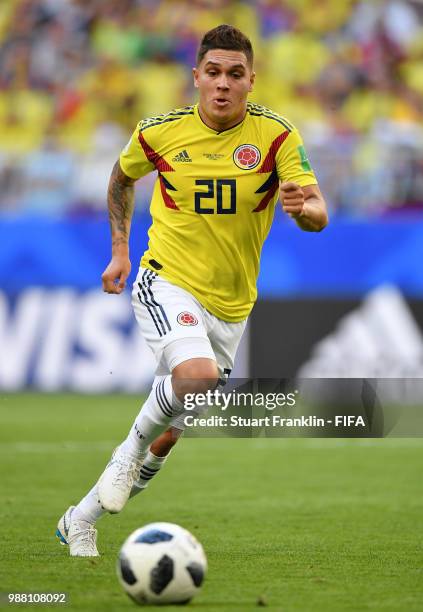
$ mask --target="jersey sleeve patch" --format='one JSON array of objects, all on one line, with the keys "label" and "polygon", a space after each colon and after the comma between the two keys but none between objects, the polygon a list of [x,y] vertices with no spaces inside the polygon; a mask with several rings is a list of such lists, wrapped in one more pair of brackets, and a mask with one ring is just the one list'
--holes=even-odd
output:
[{"label": "jersey sleeve patch", "polygon": [[307,154],[303,145],[299,145],[297,148],[299,155],[300,155],[301,165],[304,171],[311,171],[312,169],[310,163],[308,159]]}]

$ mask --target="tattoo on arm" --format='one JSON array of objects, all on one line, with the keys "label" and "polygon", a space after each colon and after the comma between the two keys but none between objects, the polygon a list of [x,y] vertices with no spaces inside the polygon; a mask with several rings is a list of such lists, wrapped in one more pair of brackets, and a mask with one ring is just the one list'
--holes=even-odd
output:
[{"label": "tattoo on arm", "polygon": [[129,239],[130,228],[134,207],[134,180],[124,174],[121,170],[119,160],[114,165],[111,175],[108,188],[108,209],[112,235],[112,246],[116,246],[122,244],[126,244]]}]

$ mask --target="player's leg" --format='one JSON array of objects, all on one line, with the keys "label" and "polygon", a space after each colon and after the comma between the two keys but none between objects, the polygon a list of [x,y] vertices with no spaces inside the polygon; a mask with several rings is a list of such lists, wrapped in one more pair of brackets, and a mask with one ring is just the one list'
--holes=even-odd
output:
[{"label": "player's leg", "polygon": [[[102,506],[110,512],[115,513],[121,511],[128,499],[133,485],[143,471],[144,459],[151,444],[163,430],[168,428],[172,420],[184,410],[183,400],[186,393],[202,393],[216,386],[218,379],[217,363],[214,359],[194,356],[207,350],[212,355],[210,343],[207,339],[200,343],[198,339],[185,338],[174,341],[170,347],[165,347],[164,353],[173,373],[158,380],[129,432],[127,437],[118,448],[99,481],[98,494]],[[157,460],[152,469],[157,470],[161,460]],[[181,363],[177,363],[180,359],[184,359]],[[190,354],[195,357],[187,358]]]},{"label": "player's leg", "polygon": [[[217,375],[215,358],[203,321],[203,310],[199,303],[187,292],[165,281],[149,270],[141,270],[134,285],[133,300],[135,315],[144,336],[162,368],[161,374],[175,370],[172,375],[162,376],[156,379],[152,390],[126,439],[117,450],[108,466],[113,468],[104,470],[113,478],[101,478],[75,508],[71,506],[59,521],[58,534],[62,542],[72,541],[71,554],[90,554],[86,547],[79,553],[78,534],[94,528],[94,524],[105,512],[99,493],[99,482],[103,481],[101,489],[107,498],[107,481],[117,480],[117,486],[112,485],[113,492],[120,488],[118,503],[105,499],[105,507],[112,512],[122,508],[129,493],[127,488],[138,478],[143,464],[148,467],[148,460],[155,464],[154,470],[164,463],[165,452],[170,450],[169,438],[163,438],[148,452],[148,447],[159,435],[171,425],[176,415],[182,411],[183,392],[200,392],[214,386]],[[190,314],[182,323],[180,313]],[[91,547],[91,555],[97,554],[95,544]],[[185,389],[187,379],[191,380],[189,388]],[[90,531],[91,543],[95,533]],[[173,390],[172,379],[176,381]]]},{"label": "player's leg", "polygon": [[[96,544],[97,538],[97,529],[93,526],[107,511],[101,505],[98,494],[98,481],[77,506],[70,506],[60,519],[57,527],[56,534],[62,544],[68,544],[71,556],[83,556],[90,557],[99,556]],[[183,431],[175,427],[171,427],[153,441],[144,459],[136,480],[133,485],[130,495],[131,498],[145,489],[163,466],[171,450],[176,443]]]},{"label": "player's leg", "polygon": [[[155,441],[157,437],[183,409],[183,393],[203,392],[215,386],[217,381],[217,368],[214,359],[195,358],[186,361],[174,368],[174,379],[179,398],[174,391],[172,384],[172,376],[158,378],[151,393],[137,417],[125,441],[118,447],[100,479],[83,498],[76,507],[71,506],[60,519],[56,533],[62,543],[70,545],[71,556],[97,556],[95,523],[105,512],[120,512],[134,488],[133,494],[142,490],[163,465],[170,450],[182,432],[181,429],[171,428],[165,434]],[[193,351],[193,341],[177,341],[172,347],[170,353],[178,353],[181,357]],[[169,393],[163,383],[171,383]]]},{"label": "player's leg", "polygon": [[[93,525],[108,511],[101,505],[98,494],[98,481],[77,506],[70,506],[60,519],[57,528],[56,534],[62,544],[69,544],[71,556],[86,556],[91,557],[99,555],[96,544],[97,538],[97,531]],[[182,433],[181,429],[171,427],[153,441],[144,459],[131,491],[130,498],[141,492],[149,485],[151,480],[163,466],[172,448]]]},{"label": "player's leg", "polygon": [[[158,374],[163,374],[155,379],[152,391],[135,421],[127,437],[120,446],[117,455],[118,462],[111,462],[110,469],[106,469],[99,483],[99,496],[102,506],[113,513],[119,511],[127,501],[129,481],[138,482],[137,473],[141,473],[140,462],[157,473],[158,469],[164,462],[163,457],[152,452],[148,455],[149,446],[173,421],[183,410],[183,399],[186,392],[194,393],[204,391],[214,386],[218,375],[214,352],[211,347],[204,321],[204,309],[194,297],[186,291],[166,281],[150,270],[140,269],[133,291],[133,305],[136,318],[145,339],[155,354],[158,364]],[[118,486],[112,484],[114,472],[121,472],[126,476],[118,477]],[[122,457],[122,470],[119,466]],[[131,463],[125,465],[125,459]],[[150,460],[152,465],[148,466]]]},{"label": "player's leg", "polygon": [[[182,406],[183,393],[205,392],[209,388],[213,388],[217,382],[217,370],[216,361],[209,359],[195,358],[178,365],[174,374],[175,384],[181,399],[177,397],[172,388],[173,398],[168,398],[174,405],[177,400],[178,411],[163,414],[163,394],[156,391],[163,378],[159,379],[136,419],[126,440],[118,447],[100,479],[76,507],[71,506],[60,519],[56,534],[63,544],[69,544],[71,556],[98,556],[96,545],[97,531],[94,527],[97,520],[107,512],[118,512],[123,508],[131,493],[140,492],[160,469],[172,447],[182,433],[181,429],[171,427],[162,435],[157,437],[158,433],[169,425]],[[190,350],[190,343],[182,342],[181,346],[172,347],[183,355]],[[129,444],[130,454],[126,452]]]},{"label": "player's leg", "polygon": [[154,456],[159,457],[166,457],[170,452],[173,447],[176,443],[182,433],[181,430],[178,430],[173,427],[171,427],[153,441],[151,445],[149,450]]},{"label": "player's leg", "polygon": [[148,487],[152,479],[155,477],[165,464],[172,449],[183,432],[182,430],[171,426],[164,432],[157,437],[152,443],[144,459],[138,476],[133,485],[130,495],[131,498],[143,491]]},{"label": "player's leg", "polygon": [[[177,415],[184,411],[183,399],[186,393],[195,393],[204,392],[215,386],[218,378],[218,368],[208,339],[206,335],[204,338],[183,338],[176,340],[164,348],[164,356],[172,374],[156,378],[150,395],[137,416],[127,437],[120,446],[121,450],[135,461],[144,457],[151,443]],[[203,357],[199,355],[209,355]]]},{"label": "player's leg", "polygon": [[[143,461],[138,478],[134,482],[130,495],[132,497],[146,489],[151,481],[158,473],[162,468],[166,461],[171,450],[185,430],[184,416],[188,413],[185,410],[171,421],[171,427],[155,439],[152,443]],[[196,373],[192,368],[196,369],[196,364],[188,360],[176,367],[173,371],[173,385],[177,390],[177,394],[182,397],[187,393],[207,391],[209,389],[213,389],[217,385],[219,372],[219,365],[214,372],[212,379],[206,379],[205,384],[199,384],[198,378],[195,386],[193,385]],[[195,408],[191,414],[196,412]],[[181,353],[178,349],[178,355]],[[133,429],[136,429],[135,424]]]},{"label": "player's leg", "polygon": [[[209,313],[206,313],[206,325],[210,341],[217,360],[219,379],[219,386],[223,386],[233,367],[236,353],[246,325],[246,320],[238,323],[228,323],[218,319]],[[183,412],[172,421],[172,427],[162,434],[153,442],[147,455],[144,460],[139,477],[134,483],[130,496],[132,497],[146,489],[151,481],[155,477],[165,464],[171,450],[185,429],[184,418],[188,412]]]}]

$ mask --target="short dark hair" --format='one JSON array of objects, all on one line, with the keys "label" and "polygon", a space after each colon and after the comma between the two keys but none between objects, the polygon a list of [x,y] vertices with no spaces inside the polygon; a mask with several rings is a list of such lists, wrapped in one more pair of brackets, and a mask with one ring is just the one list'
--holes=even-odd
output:
[{"label": "short dark hair", "polygon": [[200,64],[205,55],[209,50],[216,49],[222,49],[236,51],[240,51],[244,53],[248,62],[252,67],[253,61],[253,50],[251,42],[248,37],[235,27],[230,25],[222,24],[210,30],[204,35],[197,53],[197,65]]}]

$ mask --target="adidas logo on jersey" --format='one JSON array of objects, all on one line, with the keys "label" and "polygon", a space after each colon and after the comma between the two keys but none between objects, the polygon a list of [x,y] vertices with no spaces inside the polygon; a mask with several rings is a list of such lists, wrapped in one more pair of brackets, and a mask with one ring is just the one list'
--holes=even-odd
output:
[{"label": "adidas logo on jersey", "polygon": [[192,162],[192,160],[188,154],[189,153],[185,150],[183,150],[175,156],[172,160],[174,162]]}]

